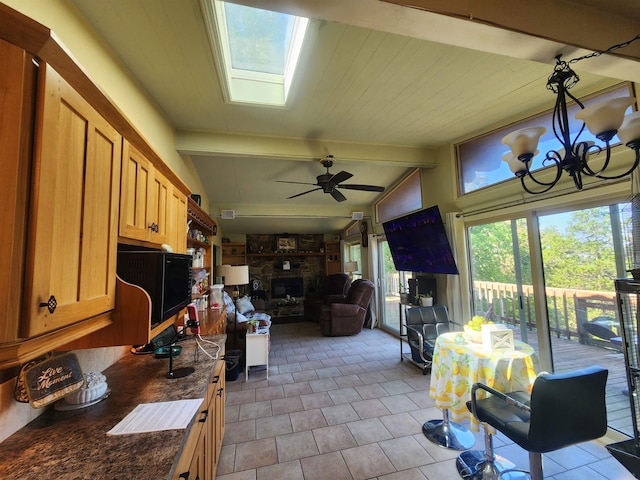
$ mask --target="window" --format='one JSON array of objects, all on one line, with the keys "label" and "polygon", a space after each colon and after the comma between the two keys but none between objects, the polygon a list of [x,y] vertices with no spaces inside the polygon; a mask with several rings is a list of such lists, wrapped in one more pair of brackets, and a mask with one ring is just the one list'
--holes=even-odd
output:
[{"label": "window", "polygon": [[205,0],[203,4],[205,16],[210,30],[209,37],[214,49],[221,82],[226,88],[225,94],[228,101],[235,102],[279,106],[285,105],[301,50],[308,22],[305,18],[214,0]]},{"label": "window", "polygon": [[[540,138],[539,147],[540,154],[534,157],[531,170],[542,169],[543,152],[562,149],[560,143],[554,135],[552,124],[552,111],[548,111],[542,114],[507,126],[483,136],[456,145],[459,173],[460,193],[465,194],[507,180],[515,178],[506,162],[502,161],[502,156],[509,152],[509,147],[501,143],[502,138],[507,134],[518,129],[536,125],[543,126],[547,129],[546,133]],[[607,99],[632,95],[630,84],[626,84],[581,100],[585,106]],[[573,118],[579,107],[576,103],[568,107],[572,138],[577,134],[583,123]],[[601,144],[586,128],[580,136],[580,141],[592,141]]]},{"label": "window", "polygon": [[376,215],[376,222],[381,223],[422,208],[422,202],[421,179],[420,170],[416,169],[408,176],[387,194],[375,205]]}]

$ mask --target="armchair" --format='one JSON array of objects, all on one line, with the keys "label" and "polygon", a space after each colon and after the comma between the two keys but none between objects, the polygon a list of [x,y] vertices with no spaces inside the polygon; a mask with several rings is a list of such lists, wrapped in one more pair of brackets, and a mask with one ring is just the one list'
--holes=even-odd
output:
[{"label": "armchair", "polygon": [[327,305],[336,301],[343,301],[346,297],[349,289],[351,285],[351,281],[346,273],[335,273],[324,277],[322,290],[317,295],[306,297],[304,301],[304,314],[305,320],[310,321],[318,322],[321,315],[323,305]]},{"label": "armchair", "polygon": [[345,299],[340,302],[323,305],[320,318],[320,327],[321,331],[324,336],[339,336],[354,335],[358,333],[362,330],[365,320],[367,312],[374,290],[374,286],[371,281],[363,279],[358,279],[353,282]]},{"label": "armchair", "polygon": [[443,304],[438,306],[420,307],[410,308],[407,312],[406,326],[407,330],[407,338],[411,351],[411,360],[417,365],[421,367],[425,375],[431,366],[433,353],[437,336],[450,331],[450,323],[447,309]]},{"label": "armchair", "polygon": [[[485,385],[477,383],[472,386],[472,399],[466,405],[479,422],[490,425],[529,452],[530,474],[533,480],[543,480],[542,454],[575,444],[596,439],[604,435],[607,430],[607,417],[605,399],[605,390],[608,371],[598,366],[593,366],[572,372],[557,374],[542,374],[536,379],[530,395],[525,392],[501,393]],[[473,466],[478,470],[470,476],[471,472],[461,469],[461,459],[468,451],[460,455],[457,463],[459,472],[463,478],[503,478],[504,475],[521,470],[496,470],[490,435],[485,430],[485,460]],[[478,400],[476,395],[478,388],[491,393],[490,397]]]}]

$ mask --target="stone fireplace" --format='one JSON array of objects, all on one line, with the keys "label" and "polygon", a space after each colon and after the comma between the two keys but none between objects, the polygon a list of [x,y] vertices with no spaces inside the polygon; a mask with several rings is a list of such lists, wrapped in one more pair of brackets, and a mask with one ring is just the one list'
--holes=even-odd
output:
[{"label": "stone fireplace", "polygon": [[[305,296],[316,293],[322,284],[325,270],[324,236],[320,234],[301,234],[295,235],[297,242],[297,251],[283,253],[276,250],[278,235],[258,234],[247,234],[247,257],[249,268],[251,294],[257,294],[252,290],[255,282],[258,286],[258,296],[266,297],[269,313],[276,316],[302,315],[302,307]],[[287,302],[287,295],[296,300],[295,305]]]},{"label": "stone fireplace", "polygon": [[271,298],[276,299],[281,298],[300,297],[304,297],[304,285],[302,277],[286,277],[282,278],[271,278]]}]

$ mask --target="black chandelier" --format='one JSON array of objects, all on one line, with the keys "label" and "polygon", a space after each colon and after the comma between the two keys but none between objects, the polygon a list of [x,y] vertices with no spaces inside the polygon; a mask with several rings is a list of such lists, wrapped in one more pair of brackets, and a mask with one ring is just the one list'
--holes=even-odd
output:
[{"label": "black chandelier", "polygon": [[[503,157],[516,177],[520,179],[524,190],[531,194],[540,194],[548,191],[556,185],[562,176],[562,172],[566,171],[573,180],[577,189],[581,191],[583,186],[582,175],[609,180],[618,179],[631,174],[640,162],[640,111],[624,116],[625,110],[635,102],[635,97],[621,97],[607,100],[586,107],[568,90],[579,82],[579,76],[569,67],[570,63],[621,48],[640,38],[639,35],[632,40],[586,56],[566,62],[562,60],[560,55],[556,57],[556,65],[547,82],[547,88],[553,91],[557,96],[552,118],[553,132],[562,145],[561,149],[547,152],[542,162],[543,167],[556,166],[555,178],[547,182],[535,178],[530,169],[532,158],[538,154],[537,148],[539,139],[546,131],[546,127],[528,127],[509,133],[501,141],[510,147],[511,151]],[[625,145],[635,151],[635,161],[629,170],[619,175],[609,176],[604,175],[611,158],[611,141],[616,134]],[[568,98],[573,100],[581,109],[574,117],[583,123],[575,138],[571,140],[567,102]],[[585,127],[605,146],[600,146],[590,141],[578,141]],[[588,163],[591,155],[597,156],[600,168],[592,169]],[[531,189],[525,183],[527,177],[533,184]],[[604,159],[599,154],[604,152]]]}]

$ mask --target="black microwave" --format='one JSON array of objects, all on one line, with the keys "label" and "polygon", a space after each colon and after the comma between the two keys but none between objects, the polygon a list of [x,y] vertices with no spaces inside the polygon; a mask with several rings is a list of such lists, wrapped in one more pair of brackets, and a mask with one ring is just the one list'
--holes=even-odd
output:
[{"label": "black microwave", "polygon": [[151,251],[133,250],[127,251],[119,250],[117,257],[117,274],[123,280],[143,288],[150,296],[152,305],[151,320],[151,329],[157,326],[165,320],[176,314],[191,302],[192,280],[192,264],[193,260],[191,255],[172,253],[161,251]]}]

